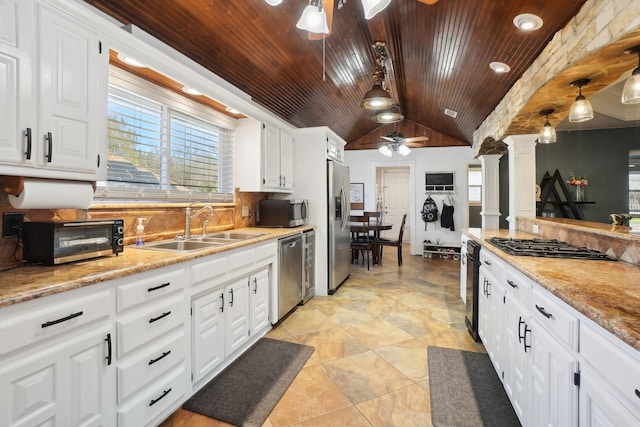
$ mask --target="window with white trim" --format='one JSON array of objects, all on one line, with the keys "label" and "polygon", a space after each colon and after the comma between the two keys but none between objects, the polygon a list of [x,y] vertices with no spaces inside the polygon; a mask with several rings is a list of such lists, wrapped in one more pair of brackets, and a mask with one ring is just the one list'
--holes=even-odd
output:
[{"label": "window with white trim", "polygon": [[192,201],[229,202],[233,200],[233,124],[230,119],[211,109],[117,69],[111,69],[108,102],[108,136],[107,181],[99,181],[95,199],[110,200],[131,199],[149,201]]},{"label": "window with white trim", "polygon": [[469,205],[476,206],[481,206],[482,202],[482,171],[481,166],[474,166],[470,165],[468,169],[468,199]]}]

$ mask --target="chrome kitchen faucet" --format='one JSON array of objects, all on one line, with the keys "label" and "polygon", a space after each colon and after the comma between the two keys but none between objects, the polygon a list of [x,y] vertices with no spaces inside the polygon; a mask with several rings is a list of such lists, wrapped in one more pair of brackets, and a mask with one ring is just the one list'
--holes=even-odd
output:
[{"label": "chrome kitchen faucet", "polygon": [[[210,216],[214,216],[214,210],[211,206],[207,205],[202,208],[192,215],[191,212],[191,207],[187,207],[185,210],[185,219],[184,238],[188,240],[191,236],[191,219],[196,218],[205,211],[209,212]],[[208,223],[207,220],[204,226],[203,224],[203,238],[206,233],[206,223]]]}]

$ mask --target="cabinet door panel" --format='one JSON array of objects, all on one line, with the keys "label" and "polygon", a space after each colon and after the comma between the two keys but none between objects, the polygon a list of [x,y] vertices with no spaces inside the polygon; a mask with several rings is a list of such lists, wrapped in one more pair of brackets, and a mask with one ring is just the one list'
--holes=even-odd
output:
[{"label": "cabinet door panel", "polygon": [[104,337],[100,335],[92,341],[78,347],[78,351],[73,352],[68,356],[69,378],[68,392],[70,397],[70,426],[96,426],[105,425],[103,418],[106,409],[102,400],[108,389],[109,396],[114,392],[112,388],[107,389],[103,388],[106,365],[105,360]]},{"label": "cabinet door panel", "polygon": [[198,298],[192,302],[193,314],[192,323],[193,321],[193,353],[192,357],[193,361],[193,381],[197,382],[207,374],[217,367],[224,359],[225,355],[224,312],[226,308],[224,302],[225,294],[222,288]]},{"label": "cabinet door panel", "polygon": [[228,356],[243,345],[249,339],[249,295],[248,278],[245,277],[230,284],[225,287],[225,355]]},{"label": "cabinet door panel", "polygon": [[251,335],[253,335],[264,328],[269,325],[269,306],[268,302],[269,288],[269,271],[266,269],[256,274],[255,274],[250,277],[250,304],[251,326]]},{"label": "cabinet door panel", "polygon": [[640,426],[640,419],[626,408],[596,377],[591,369],[583,369],[581,373],[580,397],[579,402],[580,411],[579,422],[580,427],[615,427]]},{"label": "cabinet door panel", "polygon": [[525,349],[525,345],[531,345],[531,335],[530,330],[528,313],[521,304],[507,292],[505,306],[505,312],[504,349],[506,356],[504,371],[504,386],[516,413],[522,424],[526,425],[525,418],[529,400],[528,367],[530,363],[530,348]]},{"label": "cabinet door panel", "polygon": [[293,168],[294,170],[293,159],[293,141],[291,135],[281,130],[280,133],[280,166],[281,174],[283,177],[282,188],[288,190],[292,190],[294,186],[294,175]]},{"label": "cabinet door panel", "polygon": [[263,131],[263,172],[264,176],[263,187],[279,189],[281,185],[280,156],[280,133],[279,129],[265,123]]}]

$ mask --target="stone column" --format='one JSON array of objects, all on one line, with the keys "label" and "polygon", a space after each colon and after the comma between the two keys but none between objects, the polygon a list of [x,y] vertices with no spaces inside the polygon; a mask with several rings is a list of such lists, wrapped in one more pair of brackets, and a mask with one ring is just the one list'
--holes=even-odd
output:
[{"label": "stone column", "polygon": [[508,145],[509,181],[509,214],[507,218],[510,230],[517,230],[517,226],[516,217],[535,218],[536,214],[535,188],[536,184],[536,165],[535,150],[537,134],[528,134],[526,135],[514,135],[506,137],[502,140]]},{"label": "stone column", "polygon": [[482,229],[498,229],[500,217],[499,206],[499,163],[502,155],[490,155],[487,154],[478,156],[482,166],[482,209],[481,213],[482,219]]}]

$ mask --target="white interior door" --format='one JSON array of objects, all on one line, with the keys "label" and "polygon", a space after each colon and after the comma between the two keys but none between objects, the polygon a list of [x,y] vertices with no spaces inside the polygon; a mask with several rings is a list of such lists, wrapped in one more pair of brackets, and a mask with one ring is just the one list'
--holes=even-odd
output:
[{"label": "white interior door", "polygon": [[[409,168],[401,167],[403,168],[383,169],[381,176],[381,184],[383,196],[383,222],[394,224],[391,230],[382,232],[382,237],[389,238],[397,238],[404,213],[409,214],[410,202],[410,172]],[[408,214],[405,226],[404,236],[411,236],[410,227],[411,229],[410,217]]]}]

